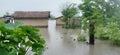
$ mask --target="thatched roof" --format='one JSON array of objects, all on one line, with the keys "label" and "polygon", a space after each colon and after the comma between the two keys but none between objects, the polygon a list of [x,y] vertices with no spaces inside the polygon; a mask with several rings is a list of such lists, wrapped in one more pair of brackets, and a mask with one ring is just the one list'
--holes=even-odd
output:
[{"label": "thatched roof", "polygon": [[64,16],[60,16],[56,18],[57,19],[55,20],[60,19]]},{"label": "thatched roof", "polygon": [[13,18],[17,19],[21,18],[20,19],[32,18],[36,19],[34,18],[49,18],[50,16],[50,11],[17,11],[13,14]]}]

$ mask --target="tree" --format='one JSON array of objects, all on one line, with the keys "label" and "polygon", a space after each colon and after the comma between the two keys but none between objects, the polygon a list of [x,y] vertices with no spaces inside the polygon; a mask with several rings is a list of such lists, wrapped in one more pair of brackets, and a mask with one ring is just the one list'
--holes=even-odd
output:
[{"label": "tree", "polygon": [[70,19],[75,16],[78,12],[76,6],[75,8],[75,4],[70,4],[70,5],[63,9],[62,12],[63,17],[62,21],[64,21],[66,25],[70,24]]},{"label": "tree", "polygon": [[110,1],[102,0],[83,0],[83,4],[81,4],[80,3],[79,8],[82,12],[82,16],[83,20],[82,18],[83,23],[88,24],[87,28],[89,29],[89,37],[90,35],[89,42],[90,44],[94,44],[94,34],[95,32],[94,31],[96,26],[98,26],[100,24],[105,24],[106,20],[110,19],[114,17],[115,17],[115,13],[117,10],[119,6],[118,4],[120,3],[115,4],[117,3],[116,2],[120,1],[118,0],[108,0]]}]

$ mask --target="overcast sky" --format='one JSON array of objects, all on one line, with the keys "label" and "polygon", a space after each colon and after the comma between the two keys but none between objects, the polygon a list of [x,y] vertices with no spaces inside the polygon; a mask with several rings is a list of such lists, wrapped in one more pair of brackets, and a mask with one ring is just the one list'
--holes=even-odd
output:
[{"label": "overcast sky", "polygon": [[60,11],[63,5],[63,4],[68,3],[74,3],[78,4],[82,1],[78,0],[0,0],[0,16],[1,16],[7,12],[12,13],[15,11],[51,11],[51,14],[57,17],[60,16],[61,16],[61,15]]}]

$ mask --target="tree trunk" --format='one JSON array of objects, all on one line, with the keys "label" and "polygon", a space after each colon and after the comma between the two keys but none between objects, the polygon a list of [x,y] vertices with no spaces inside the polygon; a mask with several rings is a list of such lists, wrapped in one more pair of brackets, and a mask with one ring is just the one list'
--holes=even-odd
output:
[{"label": "tree trunk", "polygon": [[89,44],[95,45],[94,44],[94,23],[91,23],[89,26]]}]

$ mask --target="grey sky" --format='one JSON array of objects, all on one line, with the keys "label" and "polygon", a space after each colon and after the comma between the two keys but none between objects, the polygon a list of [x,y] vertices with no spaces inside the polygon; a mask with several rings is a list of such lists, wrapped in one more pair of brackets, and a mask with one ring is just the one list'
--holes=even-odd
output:
[{"label": "grey sky", "polygon": [[52,14],[57,17],[60,16],[61,16],[60,10],[63,5],[64,4],[69,2],[70,3],[77,3],[78,4],[82,1],[78,0],[1,0],[0,3],[0,16],[1,16],[7,12],[12,13],[15,11],[51,11],[51,15]]}]

